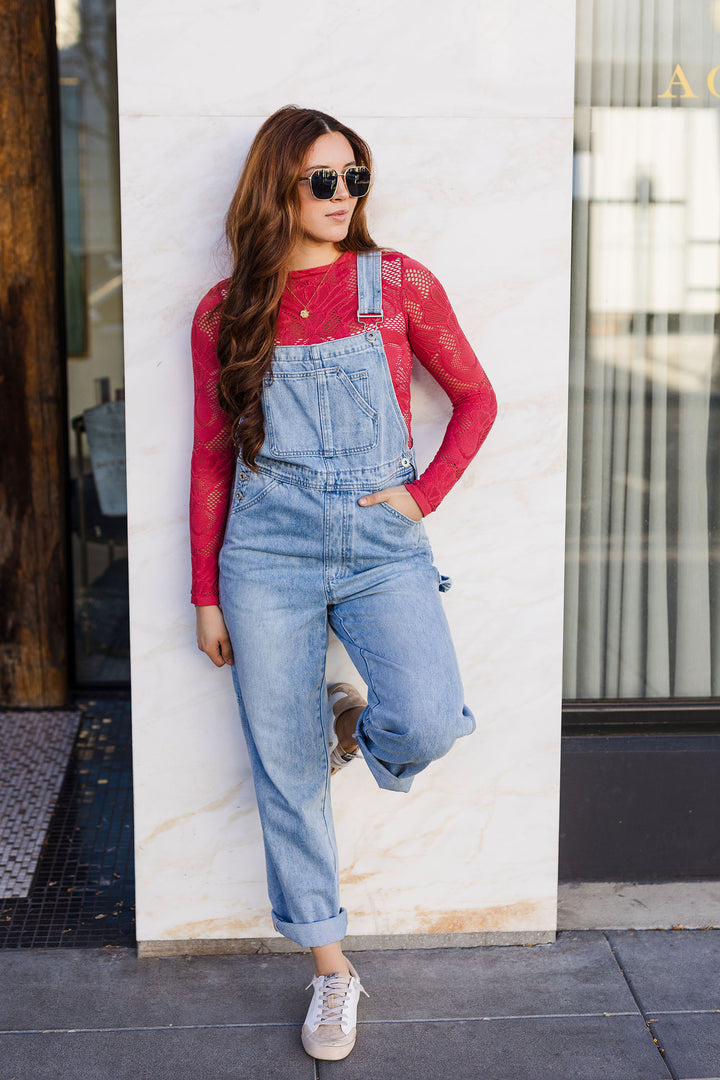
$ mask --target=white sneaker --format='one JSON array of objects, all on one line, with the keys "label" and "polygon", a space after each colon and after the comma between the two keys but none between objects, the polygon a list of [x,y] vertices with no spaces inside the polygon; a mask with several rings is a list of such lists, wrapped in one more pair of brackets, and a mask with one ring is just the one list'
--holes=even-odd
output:
[{"label": "white sneaker", "polygon": [[302,1044],[307,1053],[313,1058],[330,1061],[343,1059],[349,1054],[355,1045],[357,1030],[356,1021],[357,1007],[361,991],[369,996],[362,986],[354,966],[349,962],[350,977],[338,973],[315,976],[306,989],[312,986],[314,992],[302,1030]]},{"label": "white sneaker", "polygon": [[336,725],[339,718],[347,709],[354,707],[364,707],[367,703],[356,688],[347,683],[336,683],[328,686],[328,695],[334,718],[330,747],[330,754],[331,774],[333,774],[346,766],[361,754],[358,748],[348,753],[344,752],[340,746],[336,730]]}]

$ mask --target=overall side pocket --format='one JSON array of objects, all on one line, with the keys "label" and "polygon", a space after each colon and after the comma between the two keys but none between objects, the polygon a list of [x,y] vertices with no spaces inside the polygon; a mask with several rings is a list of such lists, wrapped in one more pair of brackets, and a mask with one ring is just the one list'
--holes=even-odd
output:
[{"label": "overall side pocket", "polygon": [[251,470],[246,468],[240,468],[236,474],[235,483],[230,510],[231,515],[243,512],[255,504],[277,485],[277,479],[264,473],[255,473]]}]

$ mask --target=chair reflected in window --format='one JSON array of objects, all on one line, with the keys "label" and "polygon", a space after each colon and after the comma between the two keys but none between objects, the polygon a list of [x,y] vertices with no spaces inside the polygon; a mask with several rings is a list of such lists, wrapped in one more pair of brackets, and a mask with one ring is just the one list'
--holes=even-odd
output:
[{"label": "chair reflected in window", "polygon": [[[128,677],[129,643],[127,588],[127,508],[125,430],[125,407],[123,401],[108,402],[86,409],[71,421],[75,437],[76,474],[71,483],[71,526],[77,539],[76,558],[76,666],[82,679],[120,681]],[[106,547],[107,559],[105,565],[92,554],[94,545]]]},{"label": "chair reflected in window", "polygon": [[[79,534],[81,545],[81,584],[88,586],[88,542],[106,545],[108,549],[108,562],[113,563],[116,545],[125,544],[127,536],[127,511],[125,437],[125,402],[108,402],[85,410],[71,421],[76,437],[76,454],[78,473],[74,486],[73,511],[73,530]],[[87,439],[92,472],[84,474],[83,433]]]}]

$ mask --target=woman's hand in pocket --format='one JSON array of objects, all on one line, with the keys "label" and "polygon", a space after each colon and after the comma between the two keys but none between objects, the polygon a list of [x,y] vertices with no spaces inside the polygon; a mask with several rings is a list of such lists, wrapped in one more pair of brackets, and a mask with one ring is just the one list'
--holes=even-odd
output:
[{"label": "woman's hand in pocket", "polygon": [[221,609],[215,604],[205,606],[196,606],[196,620],[197,642],[198,648],[208,656],[216,666],[221,667],[233,663],[233,654],[230,640]]},{"label": "woman's hand in pocket", "polygon": [[397,485],[375,492],[358,500],[361,506],[368,506],[382,502],[386,502],[401,514],[415,521],[420,521],[424,515],[418,504],[404,485]]}]

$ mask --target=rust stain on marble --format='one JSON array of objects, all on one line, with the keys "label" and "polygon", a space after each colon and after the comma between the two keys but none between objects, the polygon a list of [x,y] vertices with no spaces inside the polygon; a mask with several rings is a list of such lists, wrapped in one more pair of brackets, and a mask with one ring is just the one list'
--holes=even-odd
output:
[{"label": "rust stain on marble", "polygon": [[417,924],[412,932],[425,933],[445,933],[470,932],[538,928],[545,929],[547,904],[546,899],[538,901],[520,901],[513,904],[502,905],[486,908],[451,910],[439,913],[430,912],[417,914]]},{"label": "rust stain on marble", "polygon": [[377,871],[361,873],[354,873],[350,872],[346,873],[341,873],[340,878],[340,882],[341,886],[357,885],[369,879],[377,876]]},{"label": "rust stain on marble", "polygon": [[[249,920],[243,920],[236,918],[215,918],[184,923],[174,925],[168,929],[167,934],[169,938],[177,938],[183,940],[201,939],[207,937],[219,936],[224,938],[248,936],[258,936],[257,923],[257,917]],[[253,933],[244,933],[251,930]]]}]

